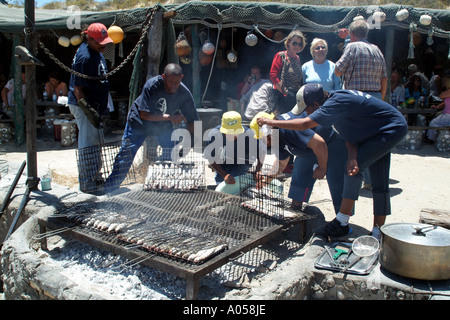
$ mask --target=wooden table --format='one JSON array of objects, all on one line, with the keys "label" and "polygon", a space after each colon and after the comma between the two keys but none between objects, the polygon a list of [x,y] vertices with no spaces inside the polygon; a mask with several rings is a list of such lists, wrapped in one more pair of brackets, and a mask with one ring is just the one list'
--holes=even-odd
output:
[{"label": "wooden table", "polygon": [[417,108],[412,109],[406,108],[400,108],[399,111],[403,114],[435,114],[439,111],[437,109],[425,108],[427,109]]},{"label": "wooden table", "polygon": [[49,101],[37,100],[36,103],[36,107],[39,108],[44,108],[44,114],[46,110],[50,109],[54,109],[59,113],[54,115],[49,115],[39,116],[35,119],[37,120],[56,119],[66,119],[70,120],[74,118],[72,114],[68,113],[69,114],[59,114],[62,108],[67,108],[69,107],[65,104],[61,104],[55,101]]},{"label": "wooden table", "polygon": [[[411,108],[413,109],[405,108],[400,108],[399,110],[402,114],[406,115],[406,119],[409,126],[413,125],[414,127],[416,124],[416,119],[417,115],[419,114],[428,115],[434,115],[439,111],[438,109],[426,108]],[[415,115],[416,117],[411,119],[408,119],[410,114],[411,115]],[[407,120],[411,120],[412,121],[409,121]]]}]

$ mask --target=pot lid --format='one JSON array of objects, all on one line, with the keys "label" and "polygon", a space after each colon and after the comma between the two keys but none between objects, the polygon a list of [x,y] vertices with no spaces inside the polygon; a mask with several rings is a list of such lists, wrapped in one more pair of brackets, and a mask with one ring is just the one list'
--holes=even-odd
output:
[{"label": "pot lid", "polygon": [[426,224],[404,223],[385,224],[380,228],[381,232],[386,236],[390,237],[397,240],[413,244],[428,246],[436,246],[441,247],[450,246],[450,230],[437,226]]}]

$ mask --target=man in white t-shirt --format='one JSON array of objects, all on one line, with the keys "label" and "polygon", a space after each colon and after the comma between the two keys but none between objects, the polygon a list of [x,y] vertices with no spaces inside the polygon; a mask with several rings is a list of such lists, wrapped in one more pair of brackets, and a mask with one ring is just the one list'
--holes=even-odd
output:
[{"label": "man in white t-shirt", "polygon": [[[10,79],[4,87],[1,92],[2,102],[3,100],[3,111],[5,112],[9,110],[14,105],[13,100],[14,102],[14,79]],[[25,100],[26,90],[25,77],[25,73],[22,73],[22,94],[23,100]]]}]

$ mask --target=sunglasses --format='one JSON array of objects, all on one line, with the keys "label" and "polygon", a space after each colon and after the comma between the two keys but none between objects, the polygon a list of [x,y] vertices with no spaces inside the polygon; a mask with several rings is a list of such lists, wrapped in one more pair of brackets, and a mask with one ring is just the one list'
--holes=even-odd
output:
[{"label": "sunglasses", "polygon": [[320,50],[321,49],[325,50],[327,48],[324,46],[319,46],[315,47],[315,50]]},{"label": "sunglasses", "polygon": [[301,46],[304,44],[301,42],[292,42],[291,44],[294,46]]}]

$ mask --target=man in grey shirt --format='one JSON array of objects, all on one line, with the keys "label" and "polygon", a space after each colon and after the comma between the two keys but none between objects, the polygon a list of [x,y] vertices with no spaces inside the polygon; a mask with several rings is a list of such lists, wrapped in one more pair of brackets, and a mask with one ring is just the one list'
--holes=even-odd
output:
[{"label": "man in grey shirt", "polygon": [[257,114],[262,111],[269,113],[273,112],[275,108],[275,102],[274,91],[273,86],[269,80],[265,80],[254,90],[248,92],[240,98],[241,108],[241,113],[246,119],[251,120]]}]

